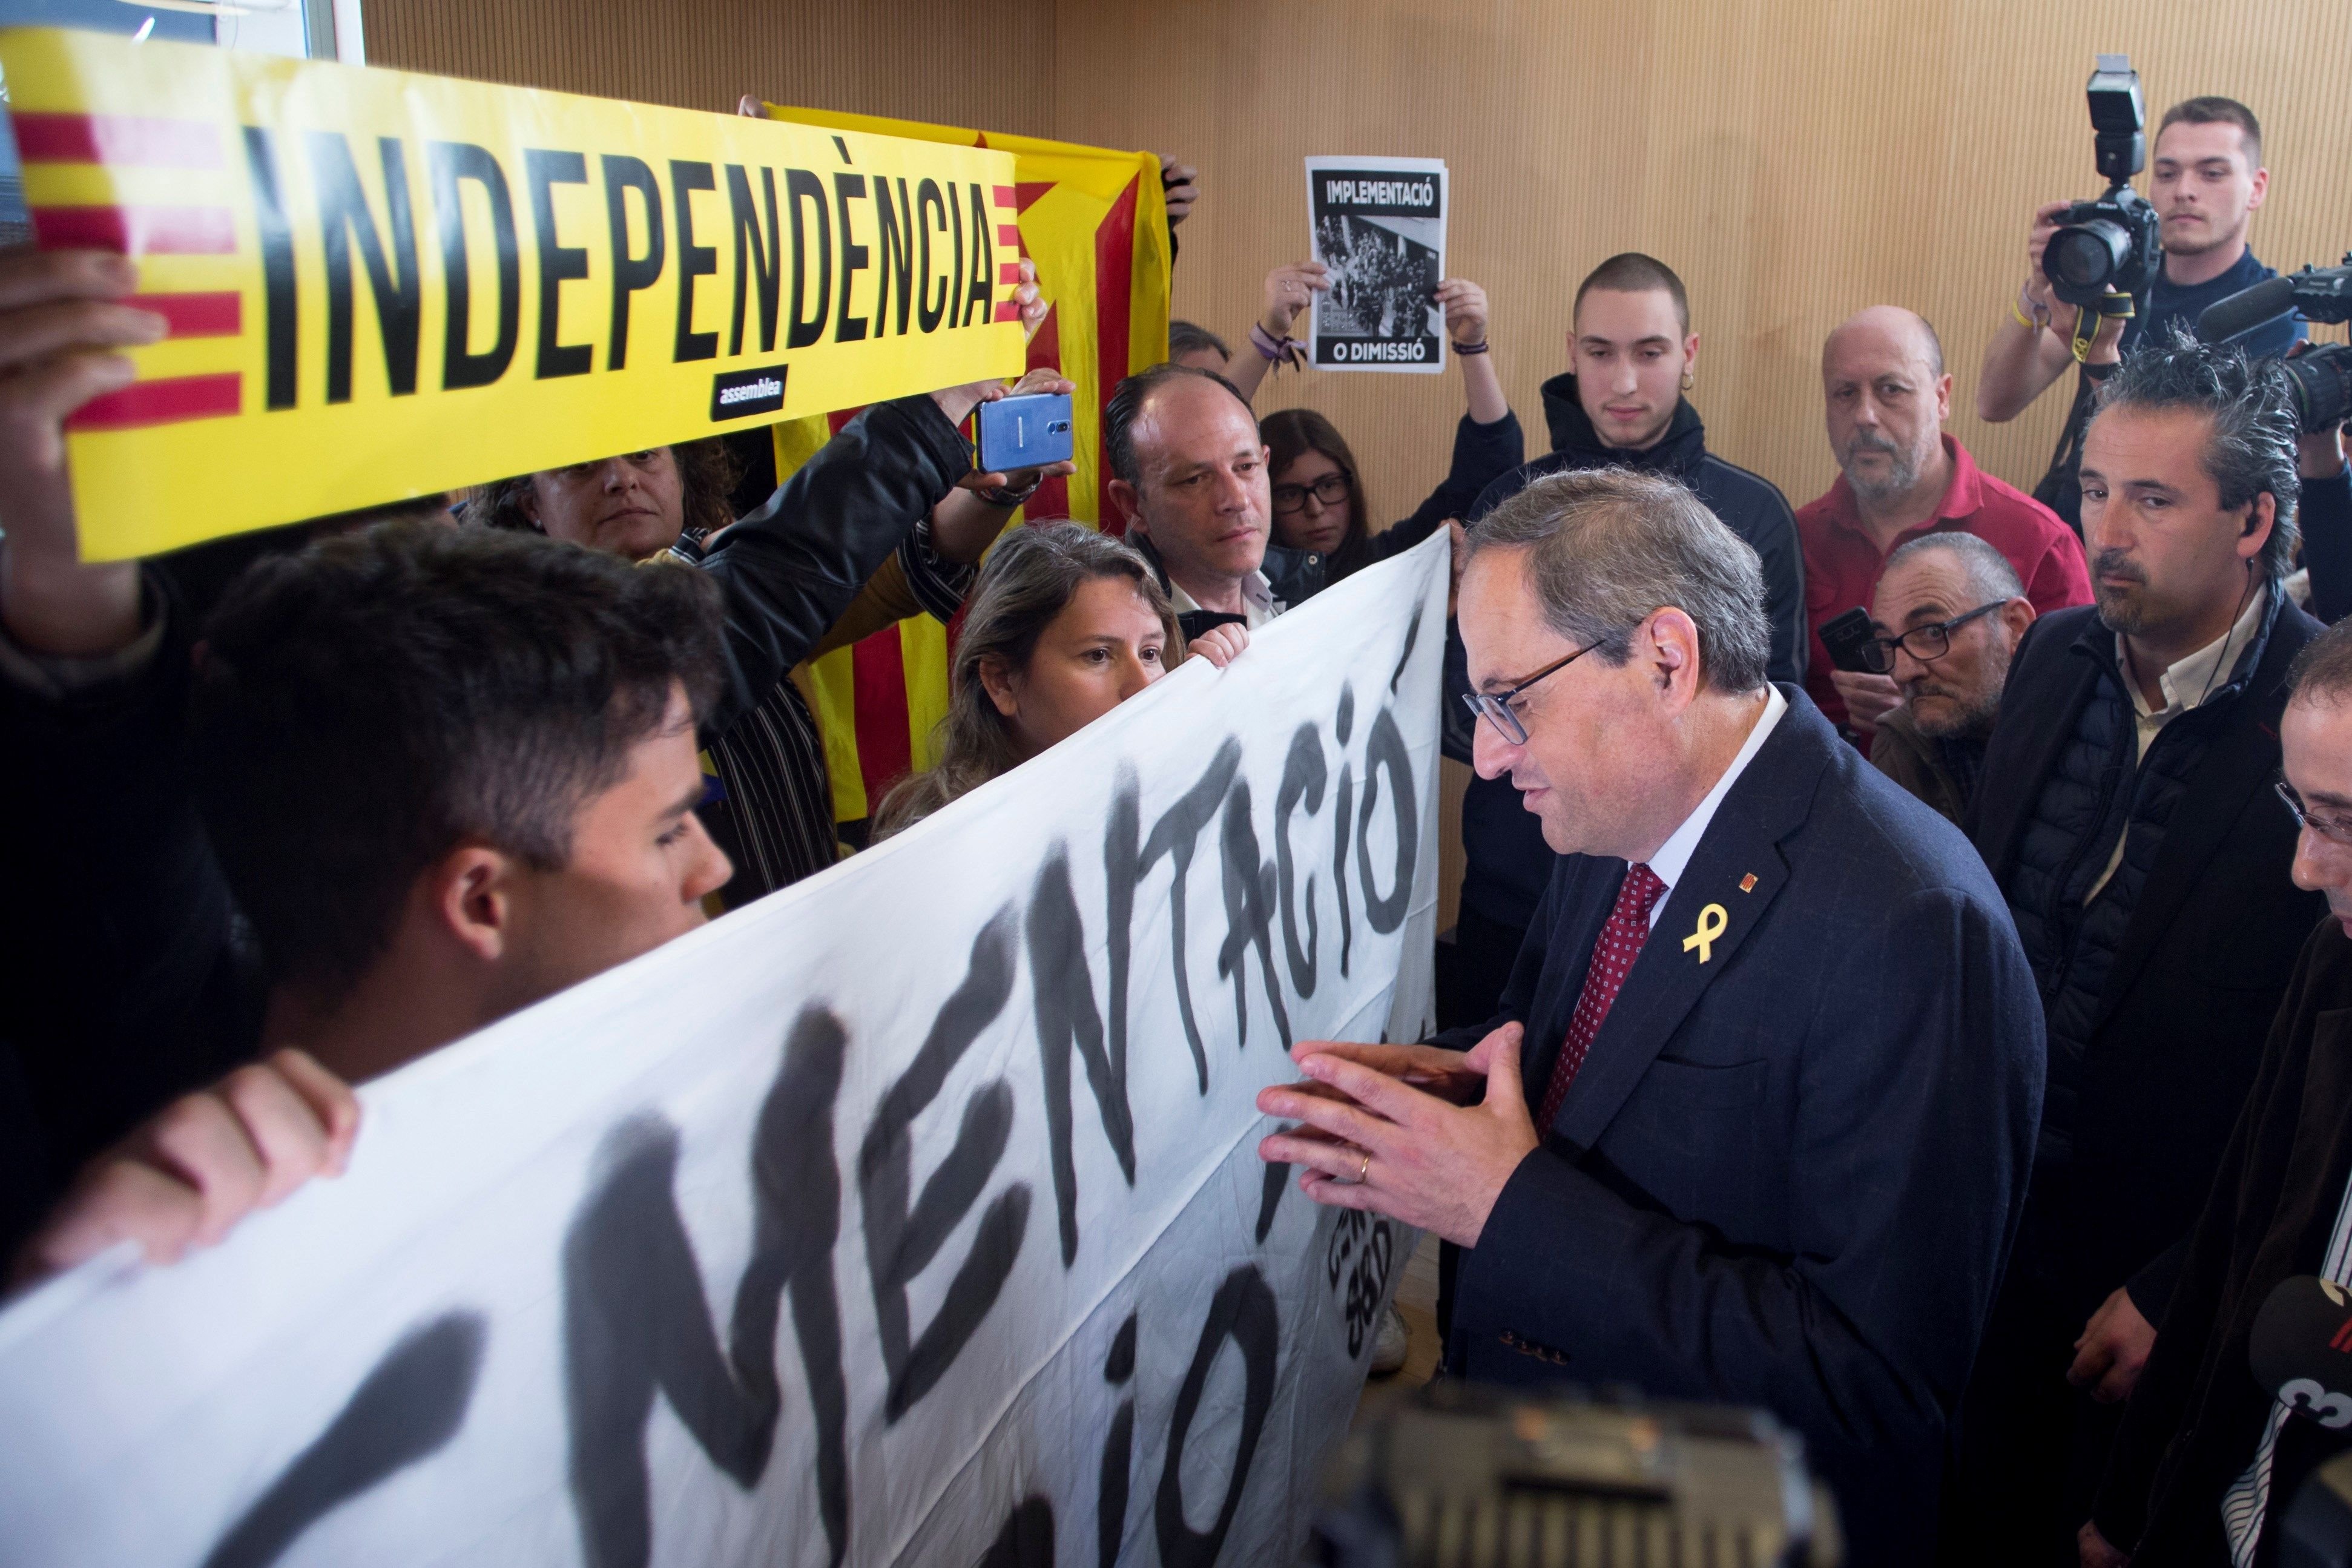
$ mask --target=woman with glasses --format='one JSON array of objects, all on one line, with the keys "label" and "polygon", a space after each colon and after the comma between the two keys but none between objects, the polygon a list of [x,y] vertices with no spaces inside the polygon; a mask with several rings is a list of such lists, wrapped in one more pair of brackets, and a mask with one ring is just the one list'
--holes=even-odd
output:
[{"label": "woman with glasses", "polygon": [[[1277,411],[1260,421],[1261,437],[1270,450],[1273,542],[1295,553],[1287,563],[1270,555],[1266,567],[1276,596],[1293,606],[1362,567],[1412,547],[1465,512],[1488,483],[1519,465],[1524,457],[1524,437],[1504,395],[1488,347],[1486,296],[1477,284],[1459,279],[1443,281],[1432,298],[1443,310],[1468,407],[1457,428],[1451,468],[1444,480],[1409,518],[1376,532],[1358,463],[1347,441],[1325,416],[1304,407]],[[1307,263],[1276,268],[1267,280],[1267,310],[1251,337],[1256,354],[1244,355],[1237,368],[1253,365],[1261,373],[1275,361],[1265,344],[1282,345],[1312,291],[1329,287],[1321,266]]]}]

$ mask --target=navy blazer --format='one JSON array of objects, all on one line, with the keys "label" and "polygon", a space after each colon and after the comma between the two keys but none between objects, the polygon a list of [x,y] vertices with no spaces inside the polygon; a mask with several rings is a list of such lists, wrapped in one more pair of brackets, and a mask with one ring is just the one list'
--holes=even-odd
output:
[{"label": "navy blazer", "polygon": [[[1544,1142],[1514,1172],[1455,1277],[1448,1363],[1457,1374],[1491,1383],[1630,1384],[1654,1396],[1763,1405],[1797,1427],[1837,1496],[1854,1563],[1914,1563],[1928,1558],[1946,1426],[1958,1405],[2022,1205],[2042,1095],[2042,1019],[2035,985],[1998,888],[1958,829],[1877,773],[1793,686],[1780,686],[1790,708],[1726,796],[1666,903]],[[1626,866],[1615,859],[1570,855],[1557,864],[1495,1021],[1528,1024],[1521,1062],[1530,1104],[1540,1100]],[[1686,942],[1717,905],[1722,927],[1704,953]],[[1486,1029],[1454,1031],[1436,1043],[1467,1048]]]}]

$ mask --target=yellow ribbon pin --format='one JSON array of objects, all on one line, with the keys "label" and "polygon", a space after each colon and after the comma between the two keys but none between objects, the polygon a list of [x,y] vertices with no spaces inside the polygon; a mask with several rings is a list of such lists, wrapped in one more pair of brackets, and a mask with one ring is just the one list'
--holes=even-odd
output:
[{"label": "yellow ribbon pin", "polygon": [[1727,913],[1724,906],[1718,903],[1709,903],[1701,910],[1696,929],[1681,943],[1685,952],[1697,949],[1699,963],[1703,964],[1710,960],[1712,943],[1723,935],[1727,926]]}]

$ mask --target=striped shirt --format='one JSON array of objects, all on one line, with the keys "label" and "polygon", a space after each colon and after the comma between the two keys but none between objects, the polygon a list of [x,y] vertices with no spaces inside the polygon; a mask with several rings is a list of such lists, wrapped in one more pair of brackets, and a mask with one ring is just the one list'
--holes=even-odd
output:
[{"label": "striped shirt", "polygon": [[[830,867],[844,852],[837,837],[823,741],[807,700],[793,678],[779,680],[755,707],[709,745],[704,770],[716,781],[702,813],[708,828],[734,862],[736,874],[721,893],[727,907],[732,910]],[[945,623],[952,619],[976,576],[976,568],[947,561],[933,549],[929,521],[925,518],[875,574],[825,638],[806,655],[810,660],[913,614],[929,613]],[[667,552],[670,558],[699,564],[707,550],[704,539],[688,534]]]}]

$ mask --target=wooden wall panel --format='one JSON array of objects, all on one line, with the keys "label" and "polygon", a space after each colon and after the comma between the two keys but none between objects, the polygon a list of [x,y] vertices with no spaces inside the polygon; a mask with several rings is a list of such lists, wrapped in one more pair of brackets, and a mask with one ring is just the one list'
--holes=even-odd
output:
[{"label": "wooden wall panel", "polygon": [[745,91],[779,102],[1051,135],[1054,0],[888,0],[888,4],[775,4],[747,0],[365,0],[364,23],[370,64],[730,113]]},{"label": "wooden wall panel", "polygon": [[[1580,276],[1613,250],[1647,249],[1676,267],[1689,285],[1702,345],[1695,394],[1717,449],[1775,479],[1797,504],[1823,489],[1835,472],[1822,429],[1817,353],[1824,332],[1855,308],[1885,300],[1918,308],[1939,326],[1957,380],[1955,432],[1996,472],[2028,487],[2041,473],[2063,408],[2055,392],[2012,425],[1984,426],[1971,413],[1976,368],[2022,276],[2023,240],[2033,205],[2098,190],[2082,88],[2095,51],[2127,49],[2144,77],[2151,114],[2191,93],[2224,92],[2249,101],[2265,121],[2274,193],[2252,230],[2257,254],[2281,267],[2336,260],[2352,240],[2352,10],[2336,0],[2267,0],[2258,7],[2218,7],[2194,0],[2091,0],[2060,8],[2017,0],[1888,5],[1864,0],[1199,0],[1178,5],[1106,0],[1058,9],[1056,133],[1070,139],[1175,150],[1203,169],[1206,200],[1182,232],[1176,311],[1237,339],[1255,314],[1265,269],[1305,252],[1304,155],[1361,153],[1444,156],[1455,178],[1451,268],[1488,286],[1497,314],[1497,361],[1536,451],[1545,447],[1537,385],[1563,366],[1570,300]],[[1376,510],[1402,516],[1441,475],[1460,393],[1453,377],[1283,374],[1260,405],[1313,404],[1339,423],[1365,464]]]}]

